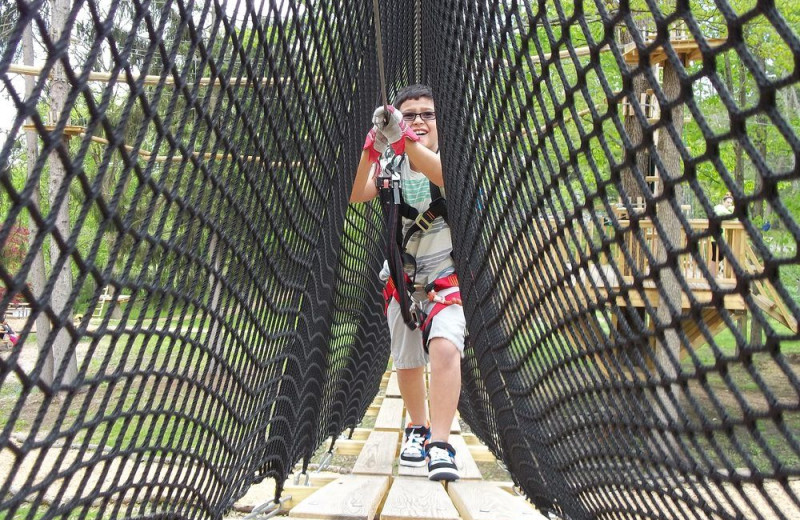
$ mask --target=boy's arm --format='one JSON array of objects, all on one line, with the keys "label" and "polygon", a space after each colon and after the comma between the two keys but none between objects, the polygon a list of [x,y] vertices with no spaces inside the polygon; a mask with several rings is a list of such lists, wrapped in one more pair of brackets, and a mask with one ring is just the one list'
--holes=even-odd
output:
[{"label": "boy's arm", "polygon": [[406,153],[411,163],[413,169],[424,174],[430,181],[440,187],[444,185],[441,162],[438,154],[419,143],[419,138],[403,119],[402,114],[392,106],[383,106],[377,108],[373,114],[373,122],[378,131],[382,133],[396,154]]},{"label": "boy's arm", "polygon": [[352,203],[369,201],[377,196],[378,191],[374,181],[373,168],[373,164],[369,159],[368,150],[363,150],[356,172],[356,175],[350,197],[349,202]]},{"label": "boy's arm", "polygon": [[431,182],[440,187],[444,186],[443,174],[440,155],[432,151],[418,142],[410,140],[406,140],[405,149],[414,170],[423,173]]}]

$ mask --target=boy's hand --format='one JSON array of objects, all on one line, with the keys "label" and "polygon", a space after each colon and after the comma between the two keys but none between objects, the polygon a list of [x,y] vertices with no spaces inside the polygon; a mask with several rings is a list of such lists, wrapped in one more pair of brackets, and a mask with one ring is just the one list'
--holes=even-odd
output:
[{"label": "boy's hand", "polygon": [[388,142],[385,135],[377,131],[377,127],[373,127],[367,134],[364,145],[362,149],[368,151],[368,157],[370,162],[377,162],[388,146]]},{"label": "boy's hand", "polygon": [[392,106],[381,106],[374,111],[373,120],[378,135],[383,134],[388,142],[392,147],[396,154],[400,154],[404,153],[405,145],[405,137],[414,141],[419,141],[419,137],[410,128],[403,119],[402,114]]}]

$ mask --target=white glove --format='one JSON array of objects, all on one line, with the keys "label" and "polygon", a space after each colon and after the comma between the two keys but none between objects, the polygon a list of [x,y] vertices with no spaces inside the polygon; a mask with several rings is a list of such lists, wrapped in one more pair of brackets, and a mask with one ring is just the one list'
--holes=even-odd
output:
[{"label": "white glove", "polygon": [[378,132],[376,127],[373,127],[368,133],[366,137],[363,149],[368,151],[368,154],[370,162],[375,162],[382,156],[389,144],[386,137],[383,133]]},{"label": "white glove", "polygon": [[376,109],[373,114],[373,121],[378,135],[383,134],[387,142],[391,144],[396,154],[400,154],[404,153],[405,143],[405,137],[414,141],[419,141],[419,136],[417,136],[403,119],[401,112],[397,110],[392,106],[381,106]]}]

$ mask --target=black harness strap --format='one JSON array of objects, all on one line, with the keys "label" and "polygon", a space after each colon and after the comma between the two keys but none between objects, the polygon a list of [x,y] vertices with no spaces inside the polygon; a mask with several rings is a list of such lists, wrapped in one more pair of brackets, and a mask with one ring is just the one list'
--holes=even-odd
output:
[{"label": "black harness strap", "polygon": [[[406,253],[406,247],[410,239],[416,232],[430,230],[435,219],[441,216],[447,221],[447,211],[446,202],[439,187],[431,182],[430,187],[432,201],[427,210],[421,213],[403,200],[399,171],[403,158],[394,160],[375,177],[386,219],[386,227],[390,235],[387,245],[387,259],[391,278],[395,285],[398,302],[404,322],[412,330],[416,330],[424,319],[411,309],[411,292],[408,287],[406,265],[416,272],[416,263],[413,257]],[[402,231],[402,217],[415,221],[403,237]]]},{"label": "black harness strap", "polygon": [[418,326],[418,318],[411,311],[411,301],[405,274],[403,254],[397,242],[397,230],[400,225],[400,205],[394,204],[384,206],[387,217],[387,228],[396,230],[387,242],[387,247],[388,251],[387,260],[389,267],[390,275],[397,289],[398,302],[400,306],[401,314],[405,323],[411,330],[415,330]]},{"label": "black harness strap", "polygon": [[414,210],[416,214],[413,218],[414,222],[407,231],[402,241],[401,246],[402,251],[404,251],[408,243],[414,234],[420,231],[426,231],[430,229],[435,219],[441,216],[447,222],[448,218],[446,201],[441,192],[440,188],[430,181],[431,203],[427,210],[421,213]]},{"label": "black harness strap", "polygon": [[405,323],[412,331],[418,327],[418,317],[411,310],[411,300],[405,277],[403,251],[400,240],[402,222],[401,215],[409,214],[408,209],[414,210],[403,201],[400,177],[400,169],[406,156],[394,156],[390,162],[376,177],[376,185],[379,191],[380,197],[386,220],[386,227],[390,235],[387,245],[387,260],[391,277],[397,289],[397,297],[403,319]]}]

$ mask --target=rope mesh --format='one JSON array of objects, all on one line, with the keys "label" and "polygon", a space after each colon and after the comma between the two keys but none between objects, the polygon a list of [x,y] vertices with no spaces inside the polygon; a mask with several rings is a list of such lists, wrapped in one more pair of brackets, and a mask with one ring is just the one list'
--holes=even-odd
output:
[{"label": "rope mesh", "polygon": [[[306,1],[18,1],[0,8],[0,102],[8,115],[0,126],[0,307],[20,339],[0,349],[0,516],[11,518],[220,518],[253,483],[271,477],[278,495],[297,462],[305,469],[317,447],[360,423],[388,365],[388,342],[377,275],[385,254],[381,212],[375,204],[346,205],[371,113],[380,100],[371,0],[337,3]],[[798,140],[800,105],[800,12],[790,1],[644,2],[482,2],[449,0],[421,3],[421,49],[415,49],[415,5],[381,2],[382,38],[389,95],[420,77],[434,89],[455,255],[470,335],[464,358],[460,416],[507,467],[513,479],[534,503],[564,518],[792,518],[800,515],[800,402]],[[733,194],[732,214],[717,207],[726,192]]]}]

